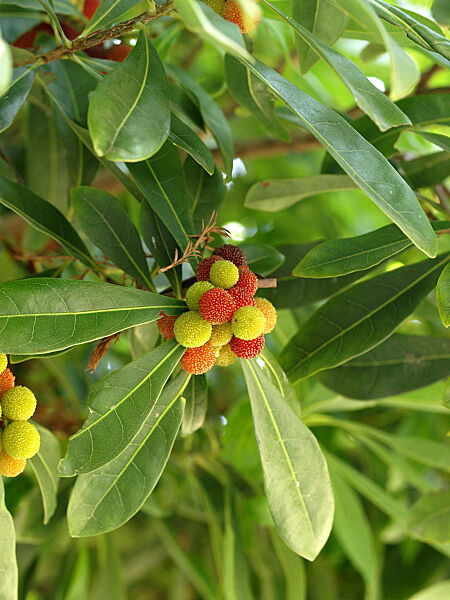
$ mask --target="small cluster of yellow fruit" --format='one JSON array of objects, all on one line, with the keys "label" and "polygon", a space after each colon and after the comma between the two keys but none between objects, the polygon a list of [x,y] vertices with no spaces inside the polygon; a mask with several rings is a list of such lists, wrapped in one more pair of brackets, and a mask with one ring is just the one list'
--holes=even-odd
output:
[{"label": "small cluster of yellow fruit", "polygon": [[0,420],[2,425],[0,431],[0,475],[13,478],[23,472],[27,459],[32,458],[40,449],[40,436],[36,427],[27,421],[34,415],[36,407],[36,399],[32,391],[23,386],[15,386],[15,377],[7,365],[7,356],[0,353]]}]

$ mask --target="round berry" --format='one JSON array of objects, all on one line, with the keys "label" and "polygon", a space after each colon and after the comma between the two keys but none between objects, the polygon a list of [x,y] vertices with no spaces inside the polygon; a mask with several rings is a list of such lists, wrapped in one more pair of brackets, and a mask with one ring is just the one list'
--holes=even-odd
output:
[{"label": "round berry", "polygon": [[31,390],[23,386],[16,386],[4,393],[1,400],[2,414],[7,418],[14,421],[25,421],[30,418],[31,418],[35,411],[37,402],[35,396]]},{"label": "round berry", "polygon": [[14,387],[15,383],[15,377],[8,367],[0,375],[0,396],[2,395],[8,390]]},{"label": "round berry", "polygon": [[229,343],[231,339],[232,335],[231,324],[228,322],[221,324],[213,325],[212,330],[211,337],[209,341],[210,344],[215,347],[219,347]]},{"label": "round berry", "polygon": [[214,286],[226,289],[230,288],[236,284],[239,278],[239,272],[237,267],[231,261],[221,260],[214,263],[211,267],[209,277]]},{"label": "round berry", "polygon": [[157,321],[157,326],[163,338],[169,340],[173,338],[175,334],[174,333],[174,324],[178,317],[178,315],[167,315],[162,311],[159,313],[163,316]]},{"label": "round berry", "polygon": [[226,0],[207,0],[204,2],[219,14],[222,15],[226,2]]},{"label": "round berry", "polygon": [[213,288],[205,293],[201,298],[199,302],[199,310],[202,317],[211,324],[220,324],[225,323],[231,319],[236,309],[235,301],[228,292],[221,288]]},{"label": "round berry", "polygon": [[245,340],[233,337],[230,342],[230,347],[233,352],[240,358],[246,359],[250,359],[254,358],[260,354],[264,347],[265,343],[264,335],[261,335],[255,339],[249,340]]},{"label": "round berry", "polygon": [[196,271],[196,276],[198,281],[204,281],[209,280],[211,266],[216,262],[223,259],[219,256],[214,255],[202,260],[198,265]]},{"label": "round berry", "polygon": [[258,281],[257,277],[247,266],[239,267],[239,277],[238,281],[235,286],[235,288],[241,288],[247,293],[253,296],[256,292],[258,288]]},{"label": "round berry", "polygon": [[190,348],[186,350],[180,362],[183,369],[189,373],[198,375],[206,372],[210,370],[216,361],[216,353],[213,347],[208,342],[200,347]]},{"label": "round berry", "polygon": [[186,302],[190,310],[198,310],[199,306],[199,301],[203,294],[214,287],[209,281],[198,281],[190,286],[186,293]]},{"label": "round berry", "polygon": [[261,311],[265,318],[266,324],[262,334],[270,333],[274,328],[276,324],[277,320],[277,316],[276,309],[270,301],[265,298],[255,297],[255,303],[256,307]]},{"label": "round berry", "polygon": [[226,260],[230,261],[238,267],[246,264],[246,260],[244,252],[238,247],[230,244],[226,244],[214,250],[213,256],[220,256]]},{"label": "round berry", "polygon": [[261,335],[266,325],[266,321],[262,312],[254,306],[246,306],[240,308],[233,314],[232,321],[232,330],[234,335],[239,338],[245,340],[253,340]]},{"label": "round berry", "polygon": [[234,353],[231,348],[229,343],[220,348],[216,361],[216,365],[225,367],[230,365],[236,361],[238,356]]},{"label": "round berry", "polygon": [[22,459],[15,459],[8,455],[4,450],[0,450],[0,475],[7,477],[15,477],[21,473],[25,470],[26,460]]},{"label": "round berry", "polygon": [[0,373],[1,373],[6,369],[8,361],[7,362],[7,358],[5,354],[0,353]]},{"label": "round berry", "polygon": [[252,295],[248,293],[242,288],[235,286],[227,291],[233,298],[235,301],[236,309],[246,306],[255,306],[255,301]]},{"label": "round berry", "polygon": [[12,458],[19,459],[25,459],[33,457],[39,451],[40,445],[40,436],[36,427],[27,421],[15,421],[6,426],[2,438],[2,444],[4,449]]},{"label": "round berry", "polygon": [[202,346],[208,341],[211,335],[212,325],[201,317],[198,311],[188,311],[179,316],[174,325],[174,332],[176,340],[182,345],[186,347],[191,348]]},{"label": "round berry", "polygon": [[248,1],[244,3],[240,0],[227,0],[223,13],[223,18],[235,24],[240,28],[241,32],[246,34],[255,30],[261,20],[262,14],[261,9],[255,1]]}]

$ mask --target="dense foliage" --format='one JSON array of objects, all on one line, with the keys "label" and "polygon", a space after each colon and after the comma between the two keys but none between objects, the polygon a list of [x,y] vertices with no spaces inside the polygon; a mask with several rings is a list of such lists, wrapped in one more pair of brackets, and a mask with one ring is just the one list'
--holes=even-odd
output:
[{"label": "dense foliage", "polygon": [[[442,600],[450,596],[449,448],[446,439],[450,401],[450,137],[450,4],[445,0],[209,0],[207,4],[194,0],[0,0],[0,397],[1,401],[0,496],[0,600],[193,600]],[[220,259],[207,286],[193,286],[198,263],[224,243],[239,245],[258,280],[258,295],[276,306],[278,321],[270,304],[231,294],[246,267]],[[221,352],[207,340],[229,328],[227,354],[206,374],[189,374],[207,370],[187,353],[204,347],[208,369]],[[198,309],[184,324],[173,338],[174,317]]]}]

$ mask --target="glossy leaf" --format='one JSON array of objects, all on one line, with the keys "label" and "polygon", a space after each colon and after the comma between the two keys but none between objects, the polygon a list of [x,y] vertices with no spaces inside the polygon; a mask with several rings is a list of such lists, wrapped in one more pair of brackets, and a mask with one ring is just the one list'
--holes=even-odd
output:
[{"label": "glossy leaf", "polygon": [[38,427],[41,438],[41,444],[39,452],[29,461],[35,473],[40,488],[44,511],[44,524],[47,524],[54,513],[57,505],[57,495],[59,479],[57,472],[57,467],[61,456],[60,445],[58,440],[49,430],[40,426]]},{"label": "glossy leaf", "polygon": [[[412,246],[411,241],[394,225],[389,225],[360,236],[331,240],[315,246],[298,264],[293,271],[295,276],[316,278],[341,276],[358,271],[368,269]],[[450,228],[450,221],[436,221],[431,223],[435,232]]]},{"label": "glossy leaf", "polygon": [[430,493],[420,497],[410,509],[407,516],[408,528],[411,535],[415,538],[423,541],[430,542],[445,543],[450,542],[450,490],[444,490],[434,493]]},{"label": "glossy leaf", "polygon": [[225,195],[225,189],[222,173],[217,167],[212,175],[208,175],[200,165],[191,158],[187,157],[183,165],[183,169],[185,177],[187,189],[191,199],[191,210],[194,222],[195,230],[200,231],[202,227],[202,221],[205,225],[209,222],[214,211],[218,212],[220,208]]},{"label": "glossy leaf", "polygon": [[338,366],[343,363],[372,349],[390,336],[402,321],[406,318],[434,287],[441,271],[450,259],[447,253],[436,259],[431,259],[400,268],[359,283],[331,299],[314,313],[310,319],[306,321],[282,353],[280,362],[290,378],[294,382],[312,375],[323,370]]},{"label": "glossy leaf", "polygon": [[247,208],[271,212],[277,212],[289,208],[304,199],[313,196],[324,193],[331,193],[337,191],[357,189],[357,185],[353,182],[351,178],[345,175],[318,175],[311,177],[307,177],[299,179],[275,179],[254,183],[247,193],[244,204]]},{"label": "glossy leaf", "polygon": [[450,327],[450,265],[447,265],[440,275],[439,279],[437,284],[436,295],[440,318],[445,327]]},{"label": "glossy leaf", "polygon": [[57,241],[72,255],[88,266],[96,268],[96,263],[76,231],[62,213],[55,207],[26,188],[3,177],[0,177],[0,203],[19,215],[37,230],[50,236]]},{"label": "glossy leaf", "polygon": [[448,152],[442,151],[415,158],[416,159],[400,162],[401,169],[404,173],[405,178],[414,189],[428,187],[432,187],[441,183],[447,177],[450,172],[450,156]]},{"label": "glossy leaf", "polygon": [[120,455],[104,466],[92,472],[79,476],[72,493],[68,509],[69,531],[75,537],[97,535],[118,528],[130,519],[141,507],[156,485],[163,471],[169,457],[182,421],[184,404],[180,396],[189,378],[184,371],[158,395],[156,391],[146,403],[146,413],[142,415],[136,434]]},{"label": "glossy leaf", "polygon": [[4,95],[7,91],[10,85],[12,77],[12,58],[10,49],[8,45],[2,38],[0,32],[0,97]]},{"label": "glossy leaf", "polygon": [[9,86],[7,91],[0,97],[0,132],[6,130],[12,123],[16,115],[25,101],[29,93],[34,80],[34,68],[25,67],[14,69],[13,74],[13,79]]},{"label": "glossy leaf", "polygon": [[0,329],[2,333],[0,341],[0,352],[16,354],[44,354],[103,338],[136,325],[157,320],[161,309],[169,314],[178,314],[184,311],[186,306],[184,302],[156,294],[115,285],[87,281],[44,278],[33,278],[8,282],[0,284]]},{"label": "glossy leaf", "polygon": [[249,392],[255,428],[264,474],[265,488],[271,512],[279,533],[285,542],[293,551],[310,560],[314,560],[324,545],[329,535],[333,519],[334,501],[326,463],[314,436],[290,409],[279,392],[256,364],[250,361],[243,361],[243,368]]},{"label": "glossy leaf", "polygon": [[[334,3],[327,0],[292,0],[292,12],[294,19],[298,22],[303,24],[305,28],[320,40],[330,45],[334,44],[344,30],[347,20],[346,16]],[[297,38],[296,41],[297,52],[299,59],[301,73],[305,73],[319,60],[319,56],[311,46],[305,39]]]},{"label": "glossy leaf", "polygon": [[119,22],[122,16],[126,14],[135,7],[140,4],[140,0],[101,0],[97,9],[86,27],[82,32],[81,37],[84,37],[90,33],[100,29],[104,29],[111,24]]},{"label": "glossy leaf", "polygon": [[154,290],[147,264],[147,260],[144,253],[139,235],[134,225],[130,219],[126,211],[117,199],[109,193],[89,187],[80,187],[72,190],[72,205],[81,227],[90,240],[115,264],[131,276],[146,285],[148,289]]},{"label": "glossy leaf", "polygon": [[397,335],[392,336],[371,351],[356,358],[335,369],[329,370],[321,374],[321,381],[328,387],[334,391],[350,398],[367,399],[380,398],[393,395],[401,394],[407,391],[423,387],[446,377],[450,376],[450,340],[425,336]]},{"label": "glossy leaf", "polygon": [[245,243],[240,245],[247,259],[247,263],[251,270],[259,275],[265,276],[270,274],[278,268],[284,263],[285,259],[284,255],[275,247],[264,244],[255,244]]},{"label": "glossy leaf", "polygon": [[172,114],[171,125],[171,129],[169,135],[169,139],[174,145],[188,153],[200,165],[211,175],[214,171],[215,165],[214,159],[208,148],[191,127],[187,125],[180,119],[176,115]]},{"label": "glossy leaf", "polygon": [[62,477],[69,477],[83,473],[89,473],[101,467],[117,457],[126,449],[139,432],[143,422],[149,415],[165,384],[178,363],[185,350],[173,338],[143,357],[108,375],[93,385],[90,389],[88,402],[90,409],[89,415],[82,428],[70,438],[65,458],[60,462],[59,472]]},{"label": "glossy leaf", "polygon": [[169,89],[163,66],[148,34],[142,29],[135,46],[126,59],[102,80],[90,98],[88,114],[88,125],[96,154],[113,161],[125,161],[136,162],[150,157],[160,149],[169,134],[170,122]]},{"label": "glossy leaf", "polygon": [[450,593],[450,580],[444,580],[433,584],[411,596],[408,600],[441,600],[447,597]]},{"label": "glossy leaf", "polygon": [[207,402],[208,398],[207,391],[207,384],[205,375],[199,375],[191,378],[183,394],[186,403],[182,423],[181,432],[183,436],[190,435],[202,427],[207,413]]},{"label": "glossy leaf", "polygon": [[[266,0],[261,1],[268,6],[290,25],[297,35],[297,39],[307,45],[308,49],[313,51],[313,55],[320,57],[336,72],[353,95],[358,105],[377,125],[382,131],[400,125],[410,124],[408,117],[380,90],[374,86],[356,64],[321,41],[320,36],[316,37],[303,25],[304,21],[300,19],[293,20],[278,8]],[[322,0],[309,0],[306,5],[312,2],[326,10],[327,18],[318,22],[314,21],[319,27],[322,22],[327,27],[339,25],[339,20],[334,22],[329,12],[335,10],[345,25],[346,18],[334,5]],[[294,18],[297,10],[301,13],[305,11],[305,3],[298,0],[294,0],[293,5]]]},{"label": "glossy leaf", "polygon": [[3,478],[0,476],[0,544],[2,560],[0,562],[0,598],[3,600],[17,600],[18,594],[18,579],[17,564],[15,554],[15,533],[13,520],[5,505]]},{"label": "glossy leaf", "polygon": [[450,378],[449,378],[446,383],[444,390],[442,399],[442,403],[446,408],[450,408]]}]

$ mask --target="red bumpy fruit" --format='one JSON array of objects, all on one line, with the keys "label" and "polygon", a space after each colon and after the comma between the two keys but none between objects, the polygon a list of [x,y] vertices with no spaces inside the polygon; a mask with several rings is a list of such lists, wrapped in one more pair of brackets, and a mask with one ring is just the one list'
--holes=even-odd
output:
[{"label": "red bumpy fruit", "polygon": [[196,276],[198,281],[205,281],[209,280],[210,269],[212,265],[219,260],[222,260],[222,257],[214,255],[209,257],[202,260],[198,265],[196,271]]},{"label": "red bumpy fruit", "polygon": [[158,319],[157,324],[159,330],[161,334],[166,340],[171,340],[174,336],[174,324],[179,315],[168,315],[161,311],[160,314],[162,315],[160,319]]},{"label": "red bumpy fruit", "polygon": [[234,335],[230,342],[230,347],[233,352],[240,358],[246,359],[250,359],[254,358],[260,354],[263,349],[265,344],[264,335],[261,335],[255,339],[251,340],[244,340],[237,338]]},{"label": "red bumpy fruit", "polygon": [[236,309],[236,305],[232,296],[225,290],[221,288],[214,288],[204,293],[199,302],[199,311],[203,319],[213,324],[221,324],[230,321]]},{"label": "red bumpy fruit", "polygon": [[239,269],[239,278],[234,288],[240,288],[244,290],[248,294],[254,296],[258,288],[258,280],[256,275],[246,266],[240,266]]},{"label": "red bumpy fruit", "polygon": [[233,263],[238,267],[246,264],[246,260],[244,252],[238,247],[230,244],[225,244],[218,248],[214,251],[213,256],[219,256]]},{"label": "red bumpy fruit", "polygon": [[202,374],[210,370],[216,361],[216,353],[213,347],[208,342],[202,346],[187,349],[180,361],[183,369],[189,373],[197,375]]},{"label": "red bumpy fruit", "polygon": [[246,306],[255,306],[255,300],[252,295],[247,292],[242,288],[234,286],[234,287],[227,290],[229,294],[233,297],[236,305],[236,309]]},{"label": "red bumpy fruit", "polygon": [[0,375],[0,396],[2,395],[8,390],[14,387],[15,383],[15,377],[8,367]]}]

